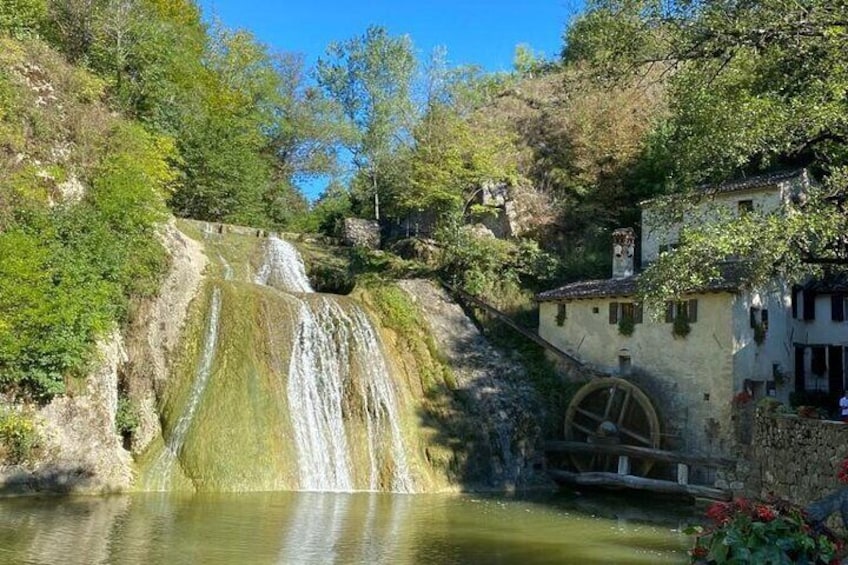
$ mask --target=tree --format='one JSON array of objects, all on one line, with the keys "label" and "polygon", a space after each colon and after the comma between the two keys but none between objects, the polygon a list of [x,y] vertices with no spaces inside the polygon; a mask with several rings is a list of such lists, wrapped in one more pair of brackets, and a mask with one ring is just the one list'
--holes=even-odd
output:
[{"label": "tree", "polygon": [[329,97],[337,103],[348,128],[340,143],[351,152],[353,165],[365,175],[373,194],[374,216],[380,220],[380,178],[394,150],[407,141],[408,127],[413,111],[410,94],[413,75],[417,66],[409,36],[391,37],[383,27],[370,26],[363,35],[328,47],[326,58],[319,59],[317,67],[317,81]]},{"label": "tree", "polygon": [[847,3],[843,0],[762,0],[751,2],[721,0],[699,3],[666,2],[661,0],[613,1],[592,2],[590,10],[573,24],[567,35],[566,59],[594,66],[597,76],[618,79],[629,76],[658,77],[668,86],[669,117],[657,125],[653,138],[655,142],[642,156],[655,180],[664,183],[666,192],[687,192],[699,185],[777,168],[807,166],[824,181],[825,193],[812,195],[802,214],[764,220],[760,227],[746,231],[744,226],[751,218],[722,222],[720,226],[691,227],[681,250],[656,263],[645,278],[651,289],[677,293],[713,276],[730,248],[750,251],[755,257],[745,265],[743,282],[753,284],[775,274],[798,279],[811,271],[803,267],[818,258],[836,259],[831,243],[844,227],[845,216],[832,206],[833,199],[844,200],[848,147],[848,66],[844,65],[848,46]]}]

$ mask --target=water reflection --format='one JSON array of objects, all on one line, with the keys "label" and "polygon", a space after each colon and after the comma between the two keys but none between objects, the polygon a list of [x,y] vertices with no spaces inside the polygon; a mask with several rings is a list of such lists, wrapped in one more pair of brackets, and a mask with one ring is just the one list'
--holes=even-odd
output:
[{"label": "water reflection", "polygon": [[594,500],[549,496],[525,500],[491,497],[379,494],[281,493],[177,496],[153,493],[141,495],[98,498],[28,498],[0,500],[0,563],[132,564],[237,563],[321,564],[328,563],[582,563],[684,563],[689,540],[678,531],[678,523],[687,521],[677,509],[662,508],[646,511],[644,502],[636,505],[616,500]]}]

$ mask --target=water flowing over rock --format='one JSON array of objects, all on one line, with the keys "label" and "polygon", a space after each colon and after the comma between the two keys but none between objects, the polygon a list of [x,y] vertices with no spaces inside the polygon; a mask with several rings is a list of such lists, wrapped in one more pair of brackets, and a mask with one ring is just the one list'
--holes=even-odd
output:
[{"label": "water flowing over rock", "polygon": [[266,248],[266,258],[254,280],[255,284],[274,286],[283,291],[305,293],[314,292],[306,275],[303,261],[296,249],[289,243],[275,236],[268,237]]},{"label": "water flowing over rock", "polygon": [[[320,295],[312,292],[299,254],[290,244],[277,238],[270,238],[266,247],[266,258],[255,280],[261,284],[273,281],[280,290],[308,294],[298,298],[297,322],[287,384],[288,401],[298,456],[299,486],[302,490],[320,491],[389,490],[397,492],[413,492],[414,486],[405,451],[397,410],[397,400],[392,381],[377,335],[364,311],[357,304],[329,295]],[[346,412],[356,412],[358,407],[364,421],[366,450],[369,467],[368,485],[356,485],[353,477]],[[380,481],[385,469],[391,469],[391,482]],[[357,408],[349,397],[355,393],[361,403]]]},{"label": "water flowing over rock", "polygon": [[166,443],[165,447],[149,472],[150,489],[160,491],[169,490],[173,469],[180,450],[185,442],[186,436],[199,406],[210,377],[218,340],[218,324],[221,308],[221,290],[216,287],[213,291],[211,302],[209,320],[205,336],[202,358],[184,410]]}]

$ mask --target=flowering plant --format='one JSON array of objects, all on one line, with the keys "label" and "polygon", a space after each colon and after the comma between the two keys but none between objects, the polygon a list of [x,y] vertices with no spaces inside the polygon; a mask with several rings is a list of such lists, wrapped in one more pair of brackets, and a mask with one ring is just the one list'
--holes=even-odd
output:
[{"label": "flowering plant", "polygon": [[719,502],[709,506],[706,515],[711,523],[708,527],[699,526],[687,528],[686,533],[697,535],[694,547],[690,550],[691,562],[701,564],[757,563],[838,563],[837,554],[843,548],[830,531],[823,527],[814,528],[806,522],[803,510],[785,501],[753,502],[741,497],[730,502]]},{"label": "flowering plant", "polygon": [[844,484],[848,484],[848,457],[846,457],[841,463],[837,473],[837,478],[839,482]]}]

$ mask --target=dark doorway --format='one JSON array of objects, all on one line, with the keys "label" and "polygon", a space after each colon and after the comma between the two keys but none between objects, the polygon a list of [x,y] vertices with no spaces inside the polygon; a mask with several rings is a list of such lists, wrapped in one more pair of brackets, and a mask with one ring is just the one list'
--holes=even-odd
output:
[{"label": "dark doorway", "polygon": [[844,387],[843,364],[843,346],[828,346],[828,374],[829,396],[831,402],[831,406],[838,406],[839,399],[842,395]]},{"label": "dark doorway", "polygon": [[805,347],[801,346],[795,346],[795,368],[794,372],[795,380],[795,392],[800,395],[803,394],[806,388],[805,369],[805,360],[804,362]]}]

